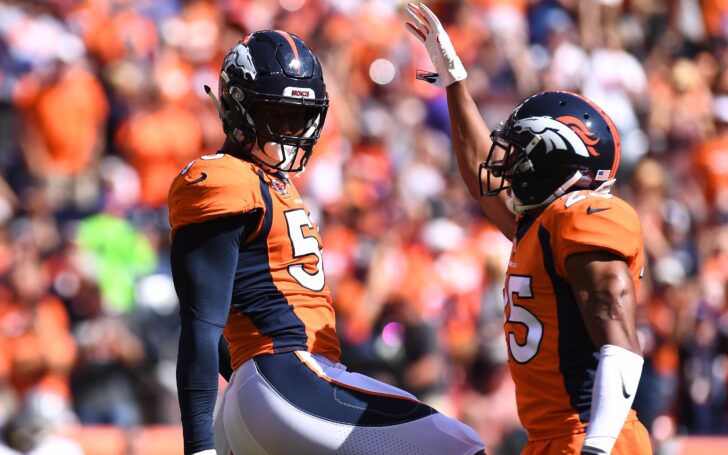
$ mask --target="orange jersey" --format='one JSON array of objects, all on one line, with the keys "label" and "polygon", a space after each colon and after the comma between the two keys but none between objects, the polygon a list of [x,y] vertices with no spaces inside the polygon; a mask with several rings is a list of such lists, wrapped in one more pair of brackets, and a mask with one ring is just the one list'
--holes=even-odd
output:
[{"label": "orange jersey", "polygon": [[[649,434],[645,427],[640,423],[632,413],[623,427],[611,452],[611,455],[653,455]],[[579,454],[583,445],[586,434],[582,433],[572,435],[549,439],[530,440],[526,445],[520,455],[554,455]]]},{"label": "orange jersey", "polygon": [[[623,258],[630,270],[636,287],[643,267],[643,244],[641,227],[636,212],[625,202],[609,194],[579,191],[566,194],[552,203],[537,217],[523,217],[519,221],[507,272],[504,292],[506,305],[504,330],[509,352],[509,365],[516,387],[516,397],[520,420],[532,440],[558,437],[583,431],[589,419],[593,381],[599,358],[599,349],[595,347],[588,334],[568,280],[565,263],[568,256],[575,253],[604,250]],[[632,410],[629,420],[636,418]]]},{"label": "orange jersey", "polygon": [[234,369],[255,355],[302,350],[322,354],[334,361],[339,361],[340,349],[335,329],[335,318],[330,291],[325,281],[321,253],[322,244],[317,225],[310,220],[309,214],[296,189],[287,178],[267,173],[253,164],[222,153],[203,157],[190,163],[174,180],[170,189],[169,206],[172,235],[181,227],[222,217],[258,210],[262,213],[260,224],[241,246],[232,294],[232,307],[223,333],[228,342]]}]

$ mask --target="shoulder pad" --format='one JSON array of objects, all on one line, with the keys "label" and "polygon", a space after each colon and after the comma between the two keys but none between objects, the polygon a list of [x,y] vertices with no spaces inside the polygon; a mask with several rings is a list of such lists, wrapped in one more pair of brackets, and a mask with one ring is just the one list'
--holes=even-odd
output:
[{"label": "shoulder pad", "polygon": [[224,154],[204,156],[189,163],[173,181],[168,195],[169,217],[173,232],[184,225],[204,222],[216,218],[236,214],[245,213],[256,208],[263,209],[265,205],[260,192],[260,179],[256,167],[252,164]]},{"label": "shoulder pad", "polygon": [[541,216],[541,225],[549,231],[557,270],[560,274],[564,273],[566,258],[571,254],[590,251],[605,250],[621,257],[630,265],[640,256],[643,248],[643,239],[641,226],[638,215],[632,207],[622,200],[608,193],[600,193],[589,191],[579,191],[566,194],[552,203]]}]

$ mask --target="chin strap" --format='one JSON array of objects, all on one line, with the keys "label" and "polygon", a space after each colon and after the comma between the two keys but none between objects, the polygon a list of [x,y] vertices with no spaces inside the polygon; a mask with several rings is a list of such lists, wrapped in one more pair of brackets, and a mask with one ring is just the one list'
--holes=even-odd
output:
[{"label": "chin strap", "polygon": [[[226,116],[223,112],[219,101],[215,95],[212,92],[211,88],[207,85],[203,85],[205,91],[207,95],[208,95],[218,111],[219,117],[223,122],[226,122]],[[224,70],[220,72],[220,76],[226,83],[230,83],[230,78]]]},{"label": "chin strap", "polygon": [[614,184],[615,184],[616,180],[615,178],[604,181],[600,186],[599,186],[595,189],[592,191],[598,192],[609,193]]}]

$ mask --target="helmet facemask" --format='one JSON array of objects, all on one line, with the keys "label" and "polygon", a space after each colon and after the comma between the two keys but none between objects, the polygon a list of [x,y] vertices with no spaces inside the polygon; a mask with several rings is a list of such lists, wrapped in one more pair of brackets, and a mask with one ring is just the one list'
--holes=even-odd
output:
[{"label": "helmet facemask", "polygon": [[243,157],[269,170],[299,173],[303,171],[320,136],[328,107],[328,97],[323,76],[323,70],[315,54],[296,36],[280,30],[262,30],[245,37],[228,52],[222,66],[219,82],[218,102],[207,85],[206,91],[218,108],[227,140]]},{"label": "helmet facemask", "polygon": [[498,195],[502,190],[509,190],[507,204],[510,210],[518,216],[528,210],[543,207],[576,186],[587,188],[592,181],[588,174],[588,170],[577,166],[547,166],[545,162],[548,158],[542,149],[544,145],[540,135],[524,131],[515,132],[509,128],[501,127],[491,133],[492,144],[487,159],[480,165],[479,176],[482,197]]},{"label": "helmet facemask", "polygon": [[479,169],[480,192],[482,197],[498,195],[501,191],[511,188],[511,181],[514,175],[519,172],[528,172],[533,170],[533,165],[528,155],[534,146],[538,144],[537,137],[535,142],[524,148],[519,143],[508,140],[504,135],[504,130],[502,126],[491,132],[492,144],[486,161],[482,162]]},{"label": "helmet facemask", "polygon": [[255,161],[263,166],[285,172],[302,172],[310,157],[314,146],[320,136],[328,107],[328,100],[279,96],[262,94],[234,84],[228,84],[228,92],[222,94],[222,103],[225,114],[226,132],[229,138]]}]

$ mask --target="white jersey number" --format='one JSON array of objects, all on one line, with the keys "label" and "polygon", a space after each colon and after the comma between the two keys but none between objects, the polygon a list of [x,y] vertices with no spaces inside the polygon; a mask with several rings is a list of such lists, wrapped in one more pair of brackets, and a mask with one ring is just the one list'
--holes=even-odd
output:
[{"label": "white jersey number", "polygon": [[509,275],[505,291],[505,296],[508,318],[505,324],[521,324],[526,326],[526,338],[524,343],[519,342],[513,330],[506,326],[509,350],[513,359],[520,364],[526,363],[532,359],[538,352],[543,335],[543,324],[538,320],[536,316],[523,306],[518,305],[513,302],[513,296],[523,299],[529,299],[533,298],[531,286],[531,277],[520,275]]},{"label": "white jersey number", "polygon": [[312,236],[305,236],[302,228],[307,227],[313,229],[313,224],[306,212],[302,209],[297,209],[285,212],[289,236],[291,240],[294,258],[298,258],[309,255],[315,255],[318,259],[315,273],[310,273],[304,269],[302,264],[289,265],[288,271],[293,278],[302,286],[313,291],[319,291],[323,290],[325,283],[322,255],[317,238]]}]

